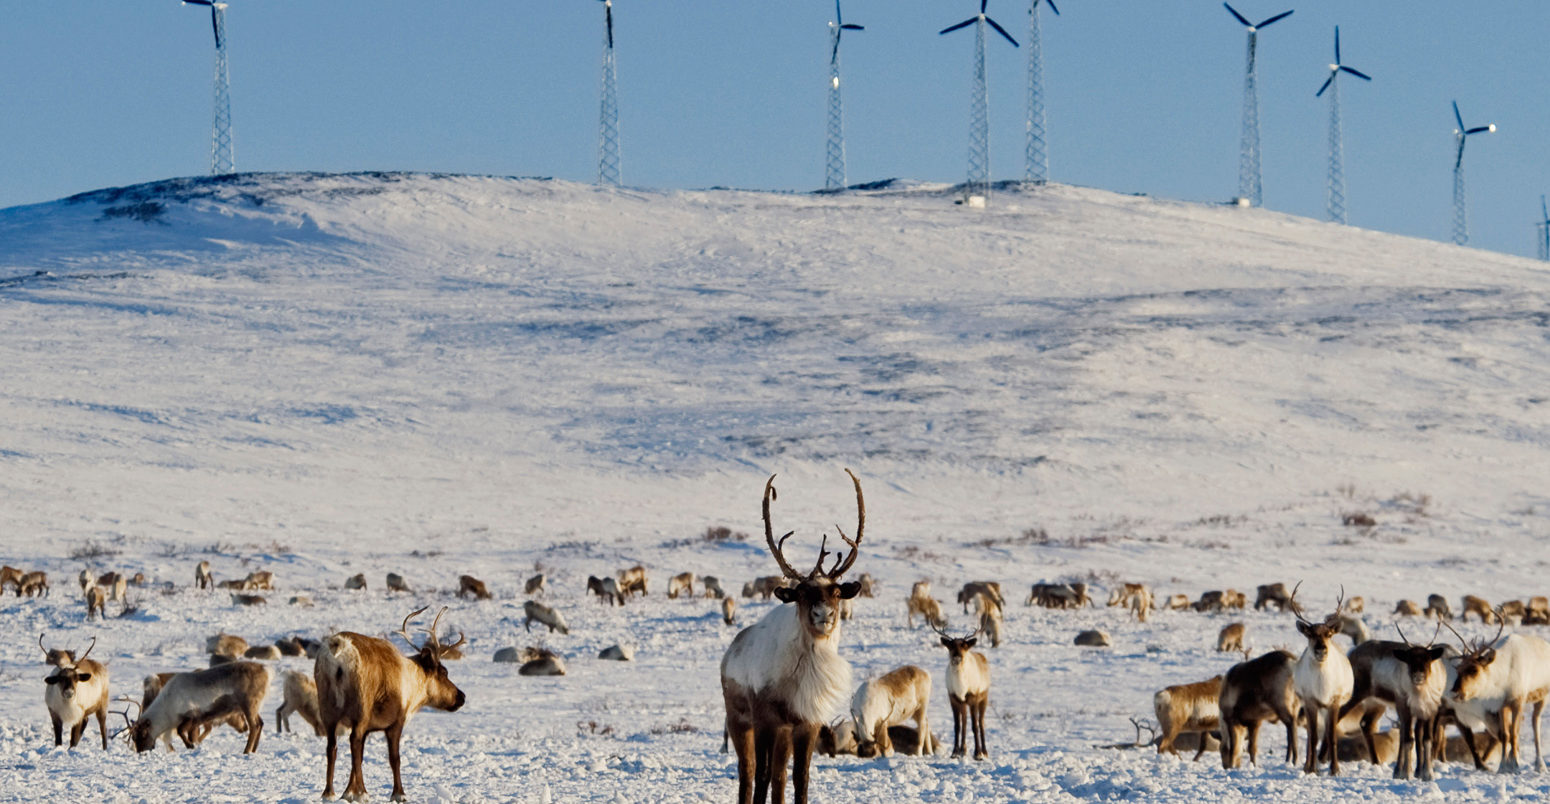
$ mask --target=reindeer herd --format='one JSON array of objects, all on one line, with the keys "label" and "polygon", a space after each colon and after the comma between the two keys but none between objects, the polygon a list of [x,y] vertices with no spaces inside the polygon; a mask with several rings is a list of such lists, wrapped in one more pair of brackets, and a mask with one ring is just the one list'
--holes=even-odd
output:
[{"label": "reindeer herd", "polygon": [[[1372,640],[1360,616],[1366,601],[1341,595],[1323,619],[1309,619],[1294,589],[1271,583],[1258,588],[1254,609],[1290,612],[1303,648],[1250,655],[1244,623],[1230,623],[1218,634],[1217,650],[1243,653],[1245,660],[1211,679],[1169,686],[1154,695],[1155,747],[1160,754],[1193,749],[1196,761],[1215,744],[1225,769],[1258,762],[1260,726],[1277,722],[1286,730],[1285,760],[1312,774],[1324,763],[1336,775],[1342,761],[1393,762],[1395,778],[1433,779],[1433,762],[1468,757],[1478,769],[1518,770],[1520,721],[1527,712],[1535,742],[1535,770],[1542,770],[1540,716],[1550,690],[1550,644],[1532,634],[1502,634],[1509,623],[1550,624],[1550,606],[1543,598],[1493,607],[1479,597],[1465,596],[1458,616],[1500,626],[1494,638],[1467,643],[1450,624],[1454,612],[1443,596],[1399,603],[1394,614],[1437,621],[1431,640],[1414,644],[1395,625],[1399,641]],[[725,750],[735,750],[739,804],[785,800],[788,770],[796,803],[809,800],[812,754],[935,755],[940,748],[928,719],[933,674],[909,663],[853,687],[851,666],[841,654],[841,624],[852,617],[854,602],[875,593],[870,574],[852,573],[865,536],[866,510],[860,479],[846,469],[856,496],[855,538],[836,527],[843,550],[831,554],[824,534],[811,570],[796,569],[783,550],[793,531],[776,538],[770,510],[777,497],[773,474],[764,485],[761,510],[766,544],[780,574],[759,577],[742,586],[743,597],[778,600],[758,621],[736,632],[720,661]],[[445,645],[438,636],[443,607],[417,644],[407,629],[428,607],[406,615],[397,631],[408,654],[385,639],[352,632],[253,647],[227,633],[210,638],[211,668],[145,677],[140,701],[138,718],[121,711],[129,741],[141,752],[177,741],[192,749],[219,727],[245,735],[244,753],[256,752],[265,725],[260,712],[274,675],[262,660],[304,654],[313,659],[312,673],[284,672],[275,731],[289,730],[289,716],[298,714],[325,743],[324,798],[334,797],[338,741],[348,737],[351,763],[342,797],[354,801],[367,797],[361,766],[367,734],[384,732],[395,800],[404,800],[399,749],[408,719],[423,707],[456,712],[467,698],[449,676],[446,661],[461,658],[465,637]],[[986,760],[991,663],[978,644],[1002,645],[1006,599],[998,581],[969,581],[957,591],[956,603],[974,616],[972,633],[949,634],[943,605],[922,579],[905,600],[905,622],[921,619],[947,654],[943,677],[953,721],[951,756]],[[109,668],[85,653],[47,646],[42,635],[37,642],[52,670],[45,680],[44,698],[57,745],[77,746],[94,718],[105,751],[109,745]],[[1124,583],[1110,590],[1108,603],[1144,623],[1158,611],[1234,612],[1248,608],[1247,595],[1232,589],[1159,596],[1143,583]],[[622,606],[648,590],[646,567],[634,565],[615,574],[588,577],[586,591],[607,606]],[[718,599],[725,624],[734,625],[738,608],[719,578],[684,572],[669,578],[666,597]],[[126,589],[145,578],[82,572],[79,579],[89,618],[104,617],[108,600],[126,601]],[[1094,605],[1085,583],[1034,583],[1024,604],[1060,610]],[[273,588],[273,574],[264,571],[216,584],[208,562],[199,562],[194,583],[202,589],[228,588],[237,598]],[[522,663],[521,675],[564,675],[563,658],[541,647],[497,652]],[[569,625],[557,608],[529,598],[522,606],[524,630],[536,623],[553,633],[569,634]],[[4,566],[0,583],[21,595],[47,595],[47,575]],[[491,598],[486,584],[467,574],[459,578],[457,597]],[[544,595],[548,578],[538,573],[523,585],[528,596]],[[602,652],[601,659],[631,660],[634,650],[616,645]],[[388,574],[388,591],[408,592],[404,576]],[[1392,707],[1397,727],[1380,733],[1377,724]],[[1436,641],[1445,627],[1459,639],[1460,649]],[[345,588],[365,589],[364,574],[346,581]],[[1450,723],[1460,737],[1445,738]]]}]

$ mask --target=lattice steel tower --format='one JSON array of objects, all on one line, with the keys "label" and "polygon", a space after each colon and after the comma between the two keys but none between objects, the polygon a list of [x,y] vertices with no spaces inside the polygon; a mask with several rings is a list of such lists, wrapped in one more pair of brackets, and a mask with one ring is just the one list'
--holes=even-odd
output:
[{"label": "lattice steel tower", "polygon": [[1271,24],[1293,14],[1291,10],[1271,17],[1257,24],[1252,23],[1224,1],[1224,6],[1247,30],[1247,48],[1242,131],[1240,141],[1239,187],[1238,201],[1258,208],[1262,202],[1261,163],[1256,57],[1258,31]]},{"label": "lattice steel tower", "polygon": [[1465,192],[1465,183],[1462,161],[1468,136],[1480,133],[1494,133],[1497,129],[1495,123],[1466,129],[1455,100],[1453,107],[1458,127],[1454,131],[1457,148],[1457,152],[1454,170],[1454,216],[1453,239],[1456,244],[1463,245],[1468,242],[1468,225]]},{"label": "lattice steel tower", "polygon": [[1550,207],[1546,203],[1546,197],[1542,194],[1542,221],[1536,225],[1537,233],[1538,256],[1540,260],[1550,260]]},{"label": "lattice steel tower", "polygon": [[1327,193],[1328,213],[1331,221],[1343,224],[1347,222],[1345,203],[1345,184],[1343,170],[1343,142],[1338,78],[1341,72],[1349,73],[1369,82],[1371,77],[1341,63],[1338,25],[1335,29],[1335,62],[1329,66],[1330,75],[1315,95],[1320,97],[1327,89],[1331,94],[1330,104],[1328,189]]},{"label": "lattice steel tower", "polygon": [[612,16],[612,0],[603,0],[605,8],[605,35],[602,62],[602,79],[600,113],[598,183],[603,185],[620,186],[622,182],[619,134],[615,52]]},{"label": "lattice steel tower", "polygon": [[227,4],[210,0],[183,0],[185,4],[205,5],[211,9],[215,49],[214,104],[211,155],[211,172],[214,176],[234,173],[234,161],[229,90],[229,79],[224,18]]},{"label": "lattice steel tower", "polygon": [[944,34],[972,25],[976,25],[976,39],[973,88],[971,97],[970,138],[968,173],[965,185],[965,198],[977,196],[988,198],[990,187],[990,159],[988,129],[988,91],[985,67],[985,27],[987,23],[1015,47],[1020,46],[1002,27],[987,15],[985,10],[988,0],[980,0],[980,12],[974,17],[944,29],[938,33]]},{"label": "lattice steel tower", "polygon": [[[1046,146],[1046,119],[1043,95],[1043,77],[1040,27],[1038,9],[1040,0],[1033,0],[1030,10],[1028,65],[1028,87],[1025,156],[1025,180],[1037,184],[1045,184],[1048,180],[1048,160]],[[1043,0],[1057,16],[1060,12],[1052,0]]]},{"label": "lattice steel tower", "polygon": [[843,23],[839,0],[836,0],[836,18],[829,23],[831,54],[829,77],[826,152],[826,170],[825,189],[832,191],[840,190],[848,186],[846,171],[846,157],[843,126],[843,109],[839,50],[844,30],[864,30],[864,26]]}]

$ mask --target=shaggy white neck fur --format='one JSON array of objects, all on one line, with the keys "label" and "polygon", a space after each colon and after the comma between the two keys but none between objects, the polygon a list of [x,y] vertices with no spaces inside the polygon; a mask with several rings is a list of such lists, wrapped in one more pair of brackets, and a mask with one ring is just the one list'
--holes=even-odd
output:
[{"label": "shaggy white neck fur", "polygon": [[761,694],[773,694],[803,722],[824,723],[840,713],[852,687],[852,672],[849,663],[837,654],[839,627],[826,637],[812,637],[800,621],[798,605],[784,604],[773,609],[747,631],[746,637],[733,646],[726,659],[725,672],[729,679]]}]

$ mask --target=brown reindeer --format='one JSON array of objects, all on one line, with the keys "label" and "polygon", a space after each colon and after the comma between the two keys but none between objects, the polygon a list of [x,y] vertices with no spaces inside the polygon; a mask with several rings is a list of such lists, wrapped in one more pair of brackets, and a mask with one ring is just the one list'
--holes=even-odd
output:
[{"label": "brown reindeer", "polygon": [[988,661],[983,653],[972,651],[976,643],[978,631],[966,637],[955,638],[933,625],[949,655],[946,683],[954,724],[953,758],[963,757],[967,750],[967,736],[971,726],[974,739],[974,760],[988,759],[988,750],[984,727],[984,719],[990,685]]},{"label": "brown reindeer", "polygon": [[1459,616],[1460,621],[1467,621],[1471,614],[1477,615],[1482,623],[1488,624],[1496,622],[1496,614],[1489,602],[1482,598],[1474,595],[1464,595],[1462,599],[1462,610]]},{"label": "brown reindeer", "polygon": [[856,537],[839,536],[850,549],[825,570],[827,536],[820,547],[819,559],[810,572],[802,575],[784,557],[782,547],[790,532],[776,541],[770,519],[770,503],[776,496],[772,475],[766,483],[762,503],[766,542],[783,575],[796,585],[777,588],[774,594],[783,602],[755,624],[739,632],[721,660],[721,677],[728,735],[738,757],[738,804],[771,799],[777,804],[784,802],[788,759],[791,766],[796,804],[808,802],[809,768],[820,727],[839,712],[851,690],[851,667],[838,653],[840,601],[859,595],[860,583],[840,581],[856,560],[864,534],[865,508],[860,481],[847,469],[856,493],[857,516]]},{"label": "brown reindeer", "polygon": [[1245,623],[1238,622],[1229,624],[1221,629],[1218,636],[1217,651],[1222,652],[1244,652],[1244,639],[1246,631]]},{"label": "brown reindeer", "polygon": [[[320,721],[326,740],[326,777],[324,799],[334,796],[334,773],[339,731],[346,726],[350,731],[351,770],[345,791],[345,800],[362,801],[367,795],[362,768],[366,736],[373,731],[384,731],[388,746],[388,756],[393,775],[392,800],[405,800],[400,764],[400,741],[409,718],[423,706],[454,712],[465,703],[465,695],[448,677],[436,632],[444,607],[428,630],[426,640],[416,647],[406,630],[409,622],[429,607],[420,608],[405,617],[397,634],[417,653],[405,657],[387,640],[344,631],[328,637],[318,652],[313,673],[318,695]],[[455,647],[464,643],[461,634]]]},{"label": "brown reindeer", "polygon": [[1280,611],[1285,611],[1289,600],[1289,593],[1283,582],[1277,582],[1270,584],[1258,585],[1254,607],[1255,611],[1266,610],[1273,605]]},{"label": "brown reindeer", "polygon": [[314,729],[318,737],[324,736],[320,718],[316,683],[312,677],[299,671],[287,671],[283,678],[283,700],[276,714],[276,734],[290,730],[289,715],[295,713]]},{"label": "brown reindeer", "polygon": [[[98,723],[104,751],[108,749],[108,737],[106,727],[107,702],[109,697],[109,680],[107,668],[103,664],[87,658],[96,640],[94,639],[81,659],[70,664],[57,666],[46,679],[45,702],[51,719],[56,747],[63,744],[63,728],[68,726],[70,730],[70,749],[78,745],[89,718],[94,716]],[[42,647],[42,634],[38,642]]]},{"label": "brown reindeer", "polygon": [[1293,687],[1293,668],[1296,660],[1288,651],[1276,650],[1233,666],[1224,676],[1218,703],[1220,720],[1220,749],[1224,769],[1238,768],[1245,731],[1247,738],[1247,753],[1251,764],[1257,764],[1258,732],[1263,722],[1268,720],[1282,723],[1287,731],[1286,761],[1296,764],[1298,758],[1296,734],[1297,720],[1301,711],[1301,701]]},{"label": "brown reindeer", "polygon": [[618,585],[621,593],[628,597],[632,596],[637,592],[643,596],[648,595],[646,569],[641,565],[637,565],[631,568],[619,571],[618,576]]},{"label": "brown reindeer", "polygon": [[676,599],[681,596],[693,597],[693,585],[696,577],[693,572],[684,572],[670,578],[667,595],[669,599]]},{"label": "brown reindeer", "polygon": [[459,588],[457,596],[462,597],[466,595],[471,595],[476,599],[483,600],[492,598],[483,582],[473,576],[464,574],[459,577]]},{"label": "brown reindeer", "polygon": [[21,580],[24,574],[19,568],[6,565],[0,567],[0,593],[3,593],[6,585],[9,584],[15,587],[17,596],[21,596],[20,587]]},{"label": "brown reindeer", "polygon": [[1207,747],[1206,734],[1216,731],[1220,725],[1219,699],[1224,677],[1218,675],[1206,681],[1169,686],[1154,695],[1154,713],[1162,733],[1157,742],[1157,752],[1178,755],[1176,743],[1182,735],[1193,733],[1201,735],[1192,761],[1198,761]]}]

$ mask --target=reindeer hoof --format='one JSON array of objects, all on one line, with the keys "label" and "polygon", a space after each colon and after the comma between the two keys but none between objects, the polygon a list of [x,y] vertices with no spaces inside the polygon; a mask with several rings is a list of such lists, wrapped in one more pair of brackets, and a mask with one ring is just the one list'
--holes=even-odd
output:
[{"label": "reindeer hoof", "polygon": [[973,757],[975,761],[980,761],[988,759],[988,752],[980,751],[975,753]]},{"label": "reindeer hoof", "polygon": [[962,750],[956,750],[951,754],[951,758],[956,759],[960,759],[964,757],[966,752]]}]

